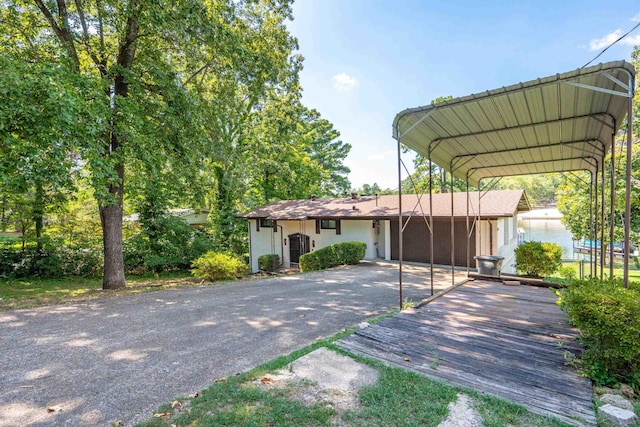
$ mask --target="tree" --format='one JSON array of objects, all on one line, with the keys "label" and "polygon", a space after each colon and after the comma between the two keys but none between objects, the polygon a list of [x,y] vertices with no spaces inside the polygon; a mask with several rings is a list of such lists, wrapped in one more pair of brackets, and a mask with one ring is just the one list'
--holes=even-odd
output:
[{"label": "tree", "polygon": [[[590,228],[589,219],[589,186],[590,178],[587,173],[575,175],[566,175],[560,184],[558,192],[558,208],[563,214],[563,222],[572,233],[574,238],[589,237]],[[614,239],[621,241],[624,235],[624,220],[626,161],[626,119],[622,124],[620,132],[612,149],[616,151],[615,173],[617,178],[616,185],[616,199],[614,203]],[[632,187],[626,190],[631,192],[631,227],[632,239],[637,240],[640,235],[640,175],[640,120],[634,120],[632,143]],[[640,46],[636,46],[632,54],[632,64],[636,67],[636,72],[640,71]],[[640,98],[637,91],[633,103],[634,116],[639,118],[640,110]],[[605,160],[605,173],[608,178],[611,173],[611,166],[610,155]],[[608,215],[611,210],[609,197],[606,197],[605,211]],[[610,218],[605,218],[605,228],[609,224]],[[608,243],[608,236],[606,236],[604,244]]]},{"label": "tree", "polygon": [[45,213],[54,206],[60,206],[75,187],[73,177],[79,170],[77,159],[82,150],[85,138],[95,137],[101,130],[92,119],[92,115],[99,112],[101,106],[86,98],[91,89],[91,82],[79,76],[69,75],[63,66],[49,61],[30,63],[12,53],[0,52],[0,186],[5,204],[9,206],[19,221],[23,237],[33,227],[38,249],[42,249],[42,239]]},{"label": "tree", "polygon": [[176,2],[155,2],[150,0],[72,1],[59,0],[55,3],[35,0],[35,5],[22,0],[5,1],[0,21],[8,41],[6,49],[17,52],[37,62],[47,58],[65,67],[67,73],[94,79],[96,89],[91,98],[98,100],[108,107],[103,116],[95,116],[96,122],[106,125],[104,131],[86,146],[82,159],[89,166],[95,194],[98,202],[103,233],[104,261],[103,289],[113,289],[125,286],[122,250],[122,217],[127,165],[137,162],[150,164],[161,159],[163,165],[177,174],[190,171],[197,158],[199,139],[185,140],[179,130],[196,128],[190,120],[185,83],[203,65],[190,60],[200,60],[202,55],[191,55],[203,45],[213,48],[224,46],[227,26],[236,4],[222,1],[210,2],[191,0]]}]

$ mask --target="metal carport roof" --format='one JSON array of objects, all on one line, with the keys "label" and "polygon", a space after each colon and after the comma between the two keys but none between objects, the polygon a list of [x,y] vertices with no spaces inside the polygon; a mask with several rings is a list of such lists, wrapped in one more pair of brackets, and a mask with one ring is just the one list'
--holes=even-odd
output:
[{"label": "metal carport roof", "polygon": [[[625,61],[614,61],[454,99],[436,104],[407,109],[397,114],[393,123],[393,136],[398,142],[398,160],[401,164],[400,151],[401,144],[412,149],[457,177],[478,188],[484,178],[544,173],[584,170],[592,172],[592,184],[599,171],[604,171],[603,163],[625,115],[631,114],[635,80],[635,68]],[[624,247],[629,248],[630,226],[630,192],[626,191]],[[630,188],[631,130],[630,124],[627,133],[627,165],[626,188]],[[624,262],[624,283],[628,283],[629,254],[626,250]],[[611,220],[610,235],[613,240],[613,221]],[[400,285],[401,289],[402,266],[400,266]],[[609,255],[613,260],[613,245]],[[403,231],[402,218],[398,218]]]},{"label": "metal carport roof", "polygon": [[393,125],[393,136],[406,146],[425,156],[457,177],[477,186],[481,179],[491,177],[582,170],[595,171],[611,146],[612,138],[626,114],[629,94],[633,93],[634,67],[625,61],[616,61],[590,67],[421,107],[407,109],[396,115]]}]

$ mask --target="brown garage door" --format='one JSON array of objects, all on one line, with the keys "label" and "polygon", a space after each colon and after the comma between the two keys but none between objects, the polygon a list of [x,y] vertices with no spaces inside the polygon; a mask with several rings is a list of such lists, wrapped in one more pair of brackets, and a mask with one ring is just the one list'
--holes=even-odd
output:
[{"label": "brown garage door", "polygon": [[[412,218],[407,225],[403,234],[403,260],[408,261],[430,263],[430,239],[427,226],[422,218]],[[451,248],[450,219],[434,219],[434,264],[451,265]],[[458,219],[455,223],[455,265],[462,266],[467,266],[467,256],[466,219]],[[398,240],[399,222],[391,220],[391,257],[395,260],[399,259],[398,253],[399,249]],[[473,260],[475,253],[475,233],[472,233],[470,244],[470,254],[471,266],[475,264]]]}]

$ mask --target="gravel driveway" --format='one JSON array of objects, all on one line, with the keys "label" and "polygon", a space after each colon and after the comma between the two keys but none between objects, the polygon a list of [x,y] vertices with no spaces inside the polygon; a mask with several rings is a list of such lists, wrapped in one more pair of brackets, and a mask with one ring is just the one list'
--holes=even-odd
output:
[{"label": "gravel driveway", "polygon": [[[390,263],[362,263],[358,266],[339,268],[331,271],[278,277],[210,286],[171,290],[23,310],[0,312],[0,426],[55,425],[110,425],[119,422],[130,425],[148,418],[159,405],[200,390],[211,384],[216,378],[233,375],[313,342],[319,337],[329,336],[345,328],[398,307],[397,265]],[[428,295],[428,270],[409,266],[404,277],[406,296],[417,300]],[[60,409],[50,413],[47,408]]]}]

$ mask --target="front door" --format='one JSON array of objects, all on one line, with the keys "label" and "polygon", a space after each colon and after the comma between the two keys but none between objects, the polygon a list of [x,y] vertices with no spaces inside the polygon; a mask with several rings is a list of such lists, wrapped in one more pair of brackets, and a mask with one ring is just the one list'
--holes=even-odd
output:
[{"label": "front door", "polygon": [[300,256],[310,251],[310,240],[309,236],[300,233],[296,233],[288,236],[289,242],[289,248],[290,262],[295,263],[299,263]]}]

